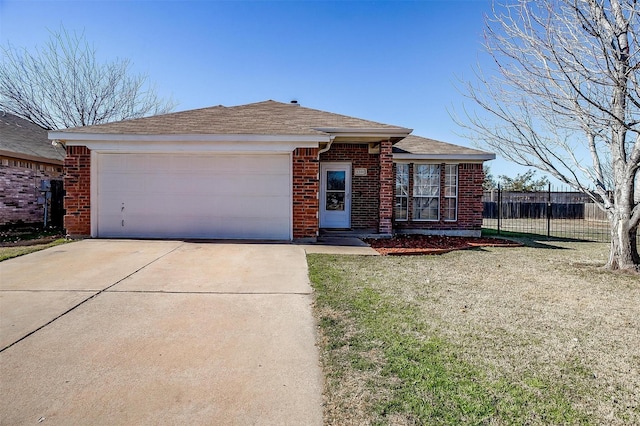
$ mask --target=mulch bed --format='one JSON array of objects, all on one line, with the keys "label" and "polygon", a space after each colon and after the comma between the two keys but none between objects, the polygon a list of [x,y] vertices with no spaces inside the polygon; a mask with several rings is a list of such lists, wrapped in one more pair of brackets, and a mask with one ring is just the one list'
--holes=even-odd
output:
[{"label": "mulch bed", "polygon": [[57,239],[65,237],[64,232],[59,229],[51,228],[43,229],[42,225],[36,225],[22,224],[20,225],[6,225],[0,227],[0,247],[16,247],[38,245],[51,243]]},{"label": "mulch bed", "polygon": [[482,237],[457,237],[434,235],[397,235],[392,238],[384,239],[364,239],[364,241],[382,255],[431,255],[447,253],[454,250],[460,250],[478,247],[521,247],[521,243],[503,239]]},{"label": "mulch bed", "polygon": [[56,240],[64,237],[64,235],[58,235],[56,236],[51,236],[34,239],[25,240],[9,241],[0,241],[0,247],[15,247],[30,246],[50,243]]}]

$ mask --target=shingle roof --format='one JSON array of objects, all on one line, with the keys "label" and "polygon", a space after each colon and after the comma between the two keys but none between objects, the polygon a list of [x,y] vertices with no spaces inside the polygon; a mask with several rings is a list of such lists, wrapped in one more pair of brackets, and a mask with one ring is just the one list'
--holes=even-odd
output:
[{"label": "shingle roof", "polygon": [[65,154],[63,149],[54,147],[49,140],[47,131],[35,124],[11,114],[0,111],[0,150],[6,155],[15,154],[16,157],[21,158],[51,160],[64,161]]},{"label": "shingle roof", "polygon": [[240,134],[263,135],[321,135],[326,133],[314,129],[321,128],[340,128],[363,129],[367,128],[388,129],[403,129],[402,127],[390,125],[308,108],[295,104],[288,104],[269,100],[267,101],[231,107],[219,106],[166,114],[143,118],[90,126],[67,129],[65,132],[78,133],[151,135],[200,134]]},{"label": "shingle roof", "polygon": [[442,154],[455,155],[492,155],[484,151],[461,146],[413,135],[409,135],[397,143],[393,147],[393,154],[400,154],[427,155],[433,154],[444,155]]},{"label": "shingle roof", "polygon": [[411,129],[328,112],[304,107],[297,104],[285,103],[269,100],[264,102],[228,107],[222,105],[111,123],[61,130],[65,134],[75,134],[81,138],[83,134],[106,135],[257,135],[325,136],[339,129],[356,132],[365,129],[383,132],[391,131],[396,133],[395,140],[405,137],[394,145],[392,153],[401,155],[467,157],[483,156],[489,158],[491,154],[478,150],[412,135],[404,137]]}]

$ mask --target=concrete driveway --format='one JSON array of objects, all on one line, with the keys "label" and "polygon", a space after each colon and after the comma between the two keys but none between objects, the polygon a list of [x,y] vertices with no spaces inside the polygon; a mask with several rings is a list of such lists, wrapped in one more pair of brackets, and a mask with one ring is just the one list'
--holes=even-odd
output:
[{"label": "concrete driveway", "polygon": [[303,247],[293,245],[229,244],[190,243],[169,241],[86,240],[57,247],[0,263],[0,424],[211,424],[266,425],[270,424],[313,425],[322,424],[322,379],[315,339],[315,327],[310,306],[312,299]]}]

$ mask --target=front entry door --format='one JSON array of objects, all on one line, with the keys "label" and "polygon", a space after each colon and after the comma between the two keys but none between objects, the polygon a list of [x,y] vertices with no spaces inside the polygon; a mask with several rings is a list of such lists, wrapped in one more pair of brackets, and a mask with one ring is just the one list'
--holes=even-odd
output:
[{"label": "front entry door", "polygon": [[350,209],[351,203],[351,163],[321,163],[320,202],[320,228],[350,228],[350,223],[351,213]]}]

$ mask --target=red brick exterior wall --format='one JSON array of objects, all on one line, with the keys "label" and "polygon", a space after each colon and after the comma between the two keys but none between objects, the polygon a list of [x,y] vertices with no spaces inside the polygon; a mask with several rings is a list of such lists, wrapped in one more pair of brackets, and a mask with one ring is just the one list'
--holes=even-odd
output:
[{"label": "red brick exterior wall", "polygon": [[474,230],[481,230],[483,221],[482,216],[483,206],[482,202],[484,174],[482,164],[460,164],[458,168],[459,179],[458,198],[459,196],[458,222],[462,221],[465,225]]},{"label": "red brick exterior wall", "polygon": [[319,173],[318,148],[298,148],[293,151],[292,162],[293,192],[293,239],[312,238],[316,238],[318,231],[318,220],[319,202],[318,198],[319,186]]},{"label": "red brick exterior wall", "polygon": [[379,219],[380,217],[379,230],[379,234],[391,234],[393,231],[392,224],[394,193],[394,182],[392,151],[392,145],[390,141],[382,141],[380,144],[380,152],[379,156],[380,166],[380,196]]},{"label": "red brick exterior wall", "polygon": [[[293,230],[294,238],[316,238],[318,229],[318,220],[317,216],[318,208],[318,148],[300,148],[293,151]],[[64,218],[65,229],[70,236],[88,236],[91,232],[90,185],[91,152],[87,147],[68,147],[65,163],[65,186],[66,190],[65,203],[66,214]]]},{"label": "red brick exterior wall", "polygon": [[[459,164],[458,169],[458,213],[456,221],[412,221],[412,201],[409,197],[409,221],[392,221],[394,198],[394,171],[390,142],[382,142],[379,154],[368,154],[368,145],[348,144],[334,144],[329,151],[320,155],[320,161],[351,161],[353,172],[357,168],[367,168],[367,176],[352,176],[352,229],[375,230],[382,234],[390,234],[394,231],[480,231],[482,224],[482,183],[484,178],[482,164]],[[293,197],[293,235],[294,239],[314,238],[318,235],[319,189],[319,165],[317,148],[299,148],[293,151],[292,159]],[[91,152],[86,146],[69,146],[66,151],[64,184],[66,191],[64,202],[65,212],[64,223],[67,234],[74,236],[89,236],[91,232],[90,178],[91,172]],[[413,181],[413,165],[409,167],[409,188],[411,193]],[[444,187],[444,163],[441,167],[441,186]]]},{"label": "red brick exterior wall", "polygon": [[31,224],[44,222],[44,206],[38,203],[38,199],[41,195],[39,190],[41,180],[48,179],[62,179],[63,174],[61,165],[37,162],[6,157],[0,157],[0,225],[6,225],[20,223]]},{"label": "red brick exterior wall", "polygon": [[[351,229],[369,230],[377,232],[379,223],[380,170],[378,154],[368,154],[368,144],[333,144],[330,150],[320,155],[321,162],[350,162],[352,166]],[[367,176],[354,176],[355,168],[367,168]]]},{"label": "red brick exterior wall", "polygon": [[89,148],[82,146],[68,146],[65,161],[65,171],[64,184],[66,192],[64,199],[64,205],[66,212],[64,219],[64,226],[68,235],[73,236],[89,236],[91,232],[90,178],[91,172],[91,154]]},{"label": "red brick exterior wall", "polygon": [[456,221],[444,221],[443,201],[444,191],[445,165],[443,162],[440,166],[440,181],[441,188],[440,221],[412,221],[413,205],[411,196],[413,188],[413,164],[409,164],[409,204],[408,209],[409,221],[394,221],[394,227],[396,231],[416,231],[420,230],[431,231],[480,231],[482,226],[482,186],[484,175],[482,164],[458,164],[458,208]]}]

